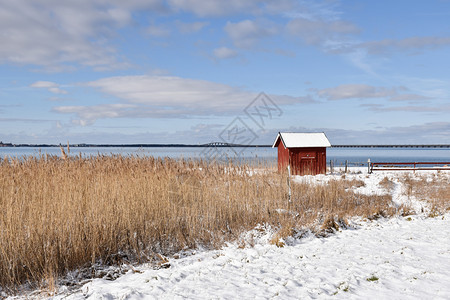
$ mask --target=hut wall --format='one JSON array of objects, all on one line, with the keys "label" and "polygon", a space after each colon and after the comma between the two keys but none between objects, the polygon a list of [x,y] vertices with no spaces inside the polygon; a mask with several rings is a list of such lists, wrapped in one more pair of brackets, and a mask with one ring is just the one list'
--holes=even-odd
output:
[{"label": "hut wall", "polygon": [[326,147],[312,147],[310,148],[289,148],[289,156],[288,160],[290,160],[291,168],[292,169],[291,174],[296,175],[307,175],[326,174]]},{"label": "hut wall", "polygon": [[278,144],[278,171],[280,172],[284,171],[287,167],[289,163],[289,149],[285,148],[282,142],[279,141]]}]

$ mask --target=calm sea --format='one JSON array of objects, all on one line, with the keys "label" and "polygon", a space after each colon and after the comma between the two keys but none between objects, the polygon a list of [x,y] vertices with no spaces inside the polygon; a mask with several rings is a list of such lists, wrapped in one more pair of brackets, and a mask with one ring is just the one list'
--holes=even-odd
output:
[{"label": "calm sea", "polygon": [[[327,159],[328,163],[332,160],[335,165],[345,164],[346,159],[351,165],[366,164],[369,158],[374,162],[418,162],[423,161],[438,162],[450,162],[450,149],[446,148],[327,148]],[[71,155],[95,156],[100,154],[107,155],[113,154],[146,156],[180,158],[192,158],[196,159],[201,158],[208,159],[216,154],[214,149],[201,148],[197,147],[148,147],[144,148],[120,147],[71,147]],[[223,156],[236,160],[243,161],[259,160],[262,161],[275,162],[277,158],[277,150],[267,147],[251,147],[241,148],[237,147],[235,148],[217,148]],[[10,156],[11,157],[36,156],[42,154],[61,155],[60,149],[56,147],[35,148],[31,147],[0,147],[0,157]]]}]

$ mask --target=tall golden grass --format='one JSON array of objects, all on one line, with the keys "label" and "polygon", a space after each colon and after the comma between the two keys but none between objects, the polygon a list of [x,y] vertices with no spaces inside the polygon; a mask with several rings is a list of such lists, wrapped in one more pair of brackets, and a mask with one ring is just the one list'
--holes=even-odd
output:
[{"label": "tall golden grass", "polygon": [[326,185],[293,184],[291,202],[287,197],[286,174],[279,174],[273,169],[251,168],[246,164],[235,165],[148,157],[99,156],[93,157],[70,157],[63,160],[54,156],[43,156],[0,160],[0,285],[12,291],[24,283],[34,286],[53,286],[55,279],[69,271],[96,263],[109,264],[120,263],[116,258],[118,253],[125,253],[135,262],[147,262],[155,253],[169,255],[184,249],[192,249],[198,247],[218,247],[225,241],[236,239],[243,231],[254,228],[258,224],[270,224],[288,234],[292,228],[299,228],[321,224],[335,218],[344,218],[356,215],[365,216],[393,213],[390,196],[368,196],[355,194],[347,189],[349,184],[341,181],[331,181]]}]

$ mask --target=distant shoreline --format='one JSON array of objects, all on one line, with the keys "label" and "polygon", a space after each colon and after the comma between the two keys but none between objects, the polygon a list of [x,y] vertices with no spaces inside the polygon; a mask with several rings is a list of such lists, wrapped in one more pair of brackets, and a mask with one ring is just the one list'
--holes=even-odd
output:
[{"label": "distant shoreline", "polygon": [[[198,144],[86,144],[69,144],[70,147],[79,148],[93,148],[102,147],[106,148],[110,147],[121,148],[166,148],[170,147],[177,148],[190,148],[213,147],[238,147],[263,148],[272,147],[272,145],[248,145],[232,144],[220,143]],[[332,148],[450,148],[450,144],[411,144],[395,145],[381,144],[369,145],[332,145]],[[0,147],[7,147],[11,148],[18,147],[44,148],[57,147],[61,145],[52,144],[22,144],[0,143]]]}]

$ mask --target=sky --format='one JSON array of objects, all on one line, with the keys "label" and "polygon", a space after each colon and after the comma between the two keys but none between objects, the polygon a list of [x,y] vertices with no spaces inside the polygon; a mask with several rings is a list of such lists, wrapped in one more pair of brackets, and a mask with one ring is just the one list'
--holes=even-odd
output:
[{"label": "sky", "polygon": [[217,0],[66,0],[0,0],[0,141],[18,143],[176,143],[193,144],[215,142],[231,142],[245,144],[271,144],[279,132],[325,132],[332,144],[450,144],[450,0],[412,1],[381,1]]}]

